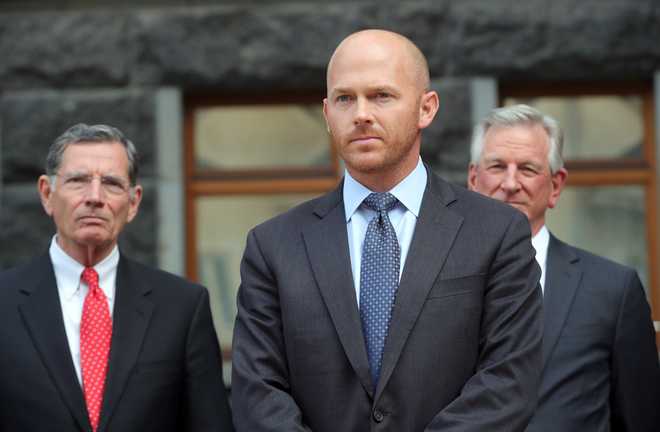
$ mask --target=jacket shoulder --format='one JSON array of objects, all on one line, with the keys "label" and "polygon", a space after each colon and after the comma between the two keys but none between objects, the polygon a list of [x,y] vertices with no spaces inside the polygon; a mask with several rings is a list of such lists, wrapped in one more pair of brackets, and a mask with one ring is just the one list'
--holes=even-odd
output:
[{"label": "jacket shoulder", "polygon": [[[643,293],[642,283],[635,269],[607,258],[574,246],[569,245],[555,238],[551,238],[551,243],[548,252],[548,260],[552,259],[550,254],[564,256],[561,260],[553,260],[557,265],[574,266],[581,271],[581,283],[587,290],[600,296],[604,299],[610,299],[615,305],[622,301],[624,294],[633,290],[638,290]],[[559,271],[551,268],[552,264],[548,264],[548,271]]]},{"label": "jacket shoulder", "polygon": [[32,258],[29,262],[4,270],[0,272],[0,308],[6,307],[10,307],[23,298],[22,291],[41,284],[48,278],[55,282],[52,266],[48,253]]},{"label": "jacket shoulder", "polygon": [[595,270],[599,272],[605,272],[610,275],[614,274],[623,275],[629,275],[636,272],[635,269],[627,265],[622,264],[606,257],[590,252],[586,250],[566,243],[560,240],[555,237],[554,240],[558,246],[573,253],[578,259],[579,264],[583,269],[590,270]]},{"label": "jacket shoulder", "polygon": [[341,193],[336,190],[303,202],[255,226],[253,230],[259,232],[277,232],[293,230],[297,230],[309,223],[317,220],[338,205],[342,205],[343,201],[341,197]]},{"label": "jacket shoulder", "polygon": [[490,212],[501,213],[510,216],[521,212],[512,206],[497,200],[473,191],[468,190],[465,187],[449,184],[457,198],[457,204],[466,207],[475,208]]},{"label": "jacket shoulder", "polygon": [[30,284],[37,282],[46,275],[52,274],[52,265],[48,253],[46,253],[33,258],[28,262],[21,265],[0,271],[0,291],[15,283]]},{"label": "jacket shoulder", "polygon": [[504,228],[515,222],[529,227],[529,223],[526,217],[522,212],[508,204],[469,190],[464,187],[446,183],[453,193],[455,198],[452,202],[448,204],[448,208],[462,216],[466,222],[470,223],[487,230],[494,229],[497,227]]}]

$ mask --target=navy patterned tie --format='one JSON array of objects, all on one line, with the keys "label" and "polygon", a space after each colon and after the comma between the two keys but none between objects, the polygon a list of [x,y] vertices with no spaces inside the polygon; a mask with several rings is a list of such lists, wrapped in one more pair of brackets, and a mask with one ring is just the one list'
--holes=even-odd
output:
[{"label": "navy patterned tie", "polygon": [[371,193],[364,201],[365,205],[378,213],[369,223],[365,237],[362,250],[360,280],[360,315],[367,347],[367,351],[373,384],[375,388],[379,378],[385,341],[388,333],[389,323],[399,281],[400,249],[394,229],[388,217],[388,213],[399,201],[389,193]]}]

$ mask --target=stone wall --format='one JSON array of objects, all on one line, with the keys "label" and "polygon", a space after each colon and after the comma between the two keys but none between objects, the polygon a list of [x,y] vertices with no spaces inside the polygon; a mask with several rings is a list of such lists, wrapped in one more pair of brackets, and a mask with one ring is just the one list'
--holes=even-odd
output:
[{"label": "stone wall", "polygon": [[366,27],[390,28],[410,36],[426,54],[442,100],[438,118],[424,139],[423,157],[452,181],[462,182],[467,161],[473,99],[469,80],[475,76],[490,76],[502,82],[588,80],[650,80],[660,64],[660,2],[652,0],[622,1],[607,0],[447,1],[383,1],[313,2],[252,1],[240,6],[226,2],[218,6],[176,6],[198,2],[144,2],[145,8],[134,9],[121,2],[122,8],[77,9],[38,11],[34,2],[14,2],[0,17],[0,268],[11,266],[46,248],[53,229],[36,199],[36,177],[41,173],[47,145],[67,127],[77,122],[106,123],[118,126],[136,143],[143,155],[142,183],[148,187],[141,213],[123,238],[133,255],[150,264],[157,262],[157,186],[160,176],[155,167],[156,148],[153,92],[166,85],[184,93],[205,92],[239,95],[323,90],[326,63],[334,47],[348,33]]},{"label": "stone wall", "polygon": [[211,88],[218,91],[259,92],[281,89],[317,89],[323,82],[325,65],[332,50],[347,33],[366,27],[384,27],[404,33],[414,40],[427,55],[433,76],[458,76],[489,75],[505,80],[560,80],[651,79],[660,62],[660,3],[654,0],[561,0],[497,1],[446,0],[394,2],[381,0],[374,2],[281,2],[260,6],[204,6],[183,8],[98,10],[35,13],[13,12],[0,15],[0,84],[4,90],[43,87],[105,87],[175,85],[186,89]]}]

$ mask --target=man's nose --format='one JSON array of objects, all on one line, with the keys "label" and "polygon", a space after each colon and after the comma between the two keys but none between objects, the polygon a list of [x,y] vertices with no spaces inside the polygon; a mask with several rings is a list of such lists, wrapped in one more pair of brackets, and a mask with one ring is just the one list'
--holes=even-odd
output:
[{"label": "man's nose", "polygon": [[96,206],[98,207],[103,205],[103,203],[105,192],[102,186],[100,178],[94,177],[89,183],[87,188],[86,195],[86,204],[92,206]]},{"label": "man's nose", "polygon": [[518,171],[516,167],[508,167],[504,177],[501,184],[501,188],[508,193],[513,193],[517,192],[520,188],[520,183],[518,177]]},{"label": "man's nose", "polygon": [[370,107],[369,102],[366,98],[357,98],[356,105],[354,120],[354,123],[356,126],[364,124],[373,124],[373,118]]}]

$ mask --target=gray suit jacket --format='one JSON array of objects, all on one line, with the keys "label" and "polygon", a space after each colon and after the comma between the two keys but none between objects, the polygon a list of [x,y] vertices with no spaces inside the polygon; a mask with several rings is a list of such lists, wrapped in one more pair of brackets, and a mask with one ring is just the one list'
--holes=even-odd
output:
[{"label": "gray suit jacket", "polygon": [[522,214],[508,206],[444,182],[430,173],[420,212],[394,306],[378,387],[373,391],[350,263],[341,184],[335,191],[304,204],[257,227],[249,233],[241,270],[242,280],[238,295],[238,310],[233,343],[233,379],[232,398],[236,430],[249,432],[270,431],[362,432],[379,430],[396,432],[437,431],[522,431],[535,407],[541,361],[541,299],[538,285],[539,269],[535,262],[528,222]]},{"label": "gray suit jacket", "polygon": [[[181,432],[232,431],[232,425],[222,377],[219,347],[211,318],[207,289],[170,274],[144,266],[121,256],[117,271],[112,337],[108,372],[98,432]],[[91,430],[81,386],[76,376],[66,336],[55,277],[49,255],[45,254],[26,265],[0,273],[0,431],[14,432],[31,431],[80,432]]]},{"label": "gray suit jacket", "polygon": [[537,410],[527,430],[531,432],[553,431],[572,432],[605,432],[609,431],[648,432],[660,430],[660,419],[657,415],[660,408],[660,373],[649,306],[639,279],[634,270],[568,245],[551,236],[548,252],[544,305],[545,318],[543,348],[544,366]]}]

